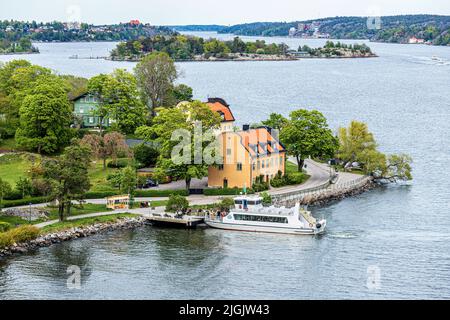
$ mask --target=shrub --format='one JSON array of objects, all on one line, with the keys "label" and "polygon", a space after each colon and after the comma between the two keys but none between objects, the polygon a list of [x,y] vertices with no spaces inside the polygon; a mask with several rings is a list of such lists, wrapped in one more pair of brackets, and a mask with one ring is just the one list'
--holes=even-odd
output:
[{"label": "shrub", "polygon": [[235,205],[234,200],[231,198],[224,198],[219,204],[218,206],[221,211],[227,211]]},{"label": "shrub", "polygon": [[130,159],[124,158],[126,159],[117,159],[117,161],[111,160],[113,161],[108,162],[107,166],[108,168],[112,168],[119,169],[127,167],[132,161]]},{"label": "shrub", "polygon": [[[239,195],[244,191],[240,188],[208,188],[203,190],[203,194],[207,196],[230,195]],[[255,191],[252,189],[247,189],[247,194],[253,194]]]},{"label": "shrub", "polygon": [[260,192],[265,191],[269,189],[269,184],[265,182],[261,183],[255,183],[252,188],[254,192]]},{"label": "shrub", "polygon": [[270,206],[272,203],[272,198],[267,192],[263,192],[262,194],[261,192],[262,201],[263,205],[265,205]]},{"label": "shrub", "polygon": [[18,200],[23,198],[21,192],[17,190],[13,190],[7,194],[4,198],[6,200]]},{"label": "shrub", "polygon": [[0,234],[0,249],[3,248],[10,246],[14,243],[14,242],[10,233],[11,232],[3,232],[1,233]]},{"label": "shrub", "polygon": [[166,211],[171,212],[177,212],[186,210],[189,206],[189,204],[188,200],[184,197],[180,195],[171,195],[166,206]]},{"label": "shrub", "polygon": [[135,197],[169,197],[172,195],[188,196],[187,192],[184,188],[179,190],[136,190],[135,193]]},{"label": "shrub", "polygon": [[31,192],[33,196],[39,197],[49,195],[52,189],[52,185],[47,181],[43,179],[33,179],[31,183],[32,184],[32,188]]},{"label": "shrub", "polygon": [[7,208],[9,207],[22,206],[30,204],[38,204],[47,202],[50,200],[46,197],[32,197],[34,198],[30,198],[15,200],[4,200],[3,203],[3,207]]},{"label": "shrub", "polygon": [[154,166],[156,165],[157,159],[159,155],[159,151],[154,148],[143,143],[135,146],[133,148],[134,155],[135,159],[145,167]]},{"label": "shrub", "polygon": [[5,232],[9,230],[10,230],[11,226],[9,223],[5,222],[0,222],[0,232]]},{"label": "shrub", "polygon": [[290,173],[286,176],[287,184],[291,185],[300,184],[306,181],[308,177],[309,176],[304,173],[300,172],[294,172]]},{"label": "shrub", "polygon": [[34,226],[30,225],[22,225],[7,232],[11,234],[11,235],[15,243],[21,243],[35,239],[38,237],[40,232],[38,228]]}]

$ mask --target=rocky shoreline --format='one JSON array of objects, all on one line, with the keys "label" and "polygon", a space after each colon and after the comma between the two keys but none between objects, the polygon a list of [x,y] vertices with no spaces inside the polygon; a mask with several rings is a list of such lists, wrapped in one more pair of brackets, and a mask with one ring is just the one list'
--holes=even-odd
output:
[{"label": "rocky shoreline", "polygon": [[75,228],[43,235],[34,240],[25,243],[15,244],[12,246],[0,249],[0,258],[10,256],[17,254],[25,254],[36,249],[49,246],[67,241],[88,237],[93,235],[105,233],[117,230],[128,230],[143,226],[148,224],[147,220],[142,217],[138,217],[134,218],[124,218],[112,223],[98,223],[90,226]]}]

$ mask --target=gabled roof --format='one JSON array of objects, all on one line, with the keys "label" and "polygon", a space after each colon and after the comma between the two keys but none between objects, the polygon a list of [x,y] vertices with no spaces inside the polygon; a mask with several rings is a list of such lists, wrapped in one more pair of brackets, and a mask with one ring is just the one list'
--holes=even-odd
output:
[{"label": "gabled roof", "polygon": [[90,94],[88,93],[90,92],[86,92],[84,93],[79,95],[71,99],[71,101],[75,101],[79,100],[79,99],[84,97]]},{"label": "gabled roof", "polygon": [[235,121],[235,119],[229,105],[223,99],[219,98],[208,98],[208,102],[206,104],[210,107],[212,111],[218,112],[222,117],[222,122],[231,122]]},{"label": "gabled roof", "polygon": [[241,142],[246,149],[252,157],[256,157],[260,155],[264,155],[272,153],[281,152],[285,152],[285,148],[272,134],[270,128],[266,127],[261,127],[259,128],[236,132],[241,138]]}]

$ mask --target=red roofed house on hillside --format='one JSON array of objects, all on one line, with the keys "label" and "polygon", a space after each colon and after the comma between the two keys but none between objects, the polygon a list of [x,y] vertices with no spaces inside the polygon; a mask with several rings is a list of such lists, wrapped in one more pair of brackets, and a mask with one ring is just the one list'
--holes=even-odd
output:
[{"label": "red roofed house on hillside", "polygon": [[208,100],[208,105],[222,116],[221,131],[218,136],[220,140],[223,160],[223,165],[211,166],[208,171],[208,187],[216,187],[231,188],[235,187],[242,188],[244,187],[251,188],[255,182],[261,181],[268,182],[272,179],[280,172],[285,174],[285,165],[286,153],[285,149],[279,141],[275,133],[271,128],[265,127],[260,127],[256,129],[251,129],[245,124],[242,131],[234,132],[233,127],[235,119],[228,104],[222,99],[214,98]]}]

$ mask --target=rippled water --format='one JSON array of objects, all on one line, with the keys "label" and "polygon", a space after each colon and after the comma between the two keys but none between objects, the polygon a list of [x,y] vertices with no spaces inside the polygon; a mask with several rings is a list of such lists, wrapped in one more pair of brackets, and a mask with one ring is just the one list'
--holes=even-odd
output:
[{"label": "rippled water", "polygon": [[[31,255],[0,261],[0,298],[146,298],[161,299],[205,298],[308,299],[331,298],[450,298],[450,175],[447,170],[450,159],[450,48],[413,45],[380,44],[370,43],[371,48],[381,57],[373,59],[323,60],[304,60],[293,62],[251,62],[179,63],[184,76],[181,80],[193,87],[197,98],[204,99],[208,96],[221,96],[230,103],[240,124],[262,120],[273,111],[285,114],[297,107],[315,107],[326,115],[333,129],[354,119],[366,121],[376,136],[383,152],[408,152],[414,159],[414,181],[409,185],[399,185],[375,190],[313,211],[316,216],[328,218],[327,233],[319,238],[233,232],[206,229],[192,231],[145,228],[133,231],[121,231],[62,244],[40,250]],[[69,55],[105,55],[115,45],[111,43],[76,44],[40,44],[42,55],[26,56],[35,63],[54,68],[60,72],[90,76],[119,67],[133,68],[134,64],[94,60],[68,60]],[[69,291],[66,287],[66,267],[77,264],[82,270],[82,290]],[[324,41],[277,38],[271,38],[266,41],[288,42],[292,47],[302,44],[319,45]],[[379,286],[367,288],[368,269],[380,270]],[[430,58],[434,55],[444,59],[442,64]],[[0,55],[0,62],[14,58]]]}]

